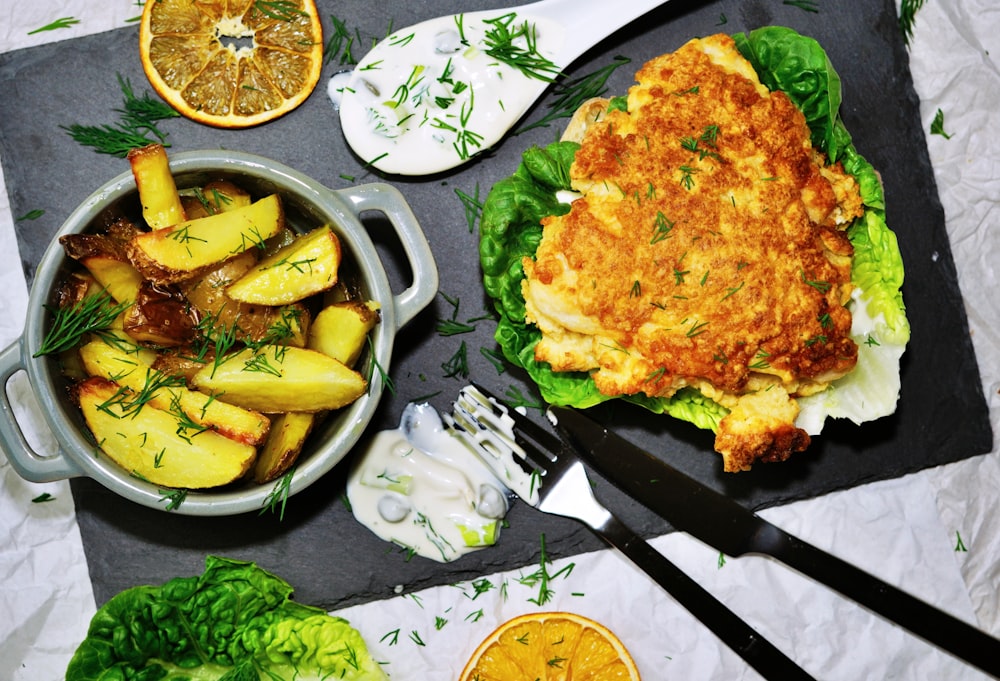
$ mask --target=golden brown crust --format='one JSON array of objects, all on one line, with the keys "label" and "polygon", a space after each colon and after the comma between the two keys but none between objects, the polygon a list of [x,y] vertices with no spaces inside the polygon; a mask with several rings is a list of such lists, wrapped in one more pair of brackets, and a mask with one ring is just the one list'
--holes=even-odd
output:
[{"label": "golden brown crust", "polygon": [[[628,97],[628,111],[587,112],[581,146],[570,172],[574,187],[582,194],[566,215],[544,219],[544,234],[534,260],[524,259],[527,318],[544,332],[534,355],[558,371],[590,371],[599,390],[609,395],[642,393],[668,397],[684,386],[695,385],[737,413],[721,425],[716,447],[725,454],[727,470],[744,470],[755,460],[780,460],[808,445],[808,436],[792,425],[799,408],[790,395],[814,391],[854,368],[858,350],[850,337],[851,245],[843,230],[862,211],[856,181],[838,166],[824,166],[825,159],[812,148],[804,117],[783,93],[768,93],[727,36],[711,36],[644,64]],[[780,389],[787,403],[771,402],[781,418],[762,418],[760,412],[737,426],[739,401],[758,390],[761,376]]]}]

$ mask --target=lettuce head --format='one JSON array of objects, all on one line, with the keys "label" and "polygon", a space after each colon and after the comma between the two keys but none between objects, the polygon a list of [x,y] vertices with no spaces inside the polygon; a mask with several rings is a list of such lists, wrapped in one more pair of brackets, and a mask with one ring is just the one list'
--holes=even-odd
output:
[{"label": "lettuce head", "polygon": [[65,681],[283,681],[319,679],[341,679],[353,681],[385,681],[386,676],[372,658],[360,634],[346,620],[326,614],[323,610],[291,601],[292,589],[286,582],[251,563],[209,556],[202,576],[174,578],[161,586],[137,586],[115,595],[93,616],[87,635],[70,661]]}]

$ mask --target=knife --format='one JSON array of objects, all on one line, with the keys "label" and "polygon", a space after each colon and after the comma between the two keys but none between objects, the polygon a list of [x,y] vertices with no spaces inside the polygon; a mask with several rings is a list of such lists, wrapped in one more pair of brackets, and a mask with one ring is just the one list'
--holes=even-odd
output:
[{"label": "knife", "polygon": [[833,556],[784,531],[720,493],[688,476],[574,409],[553,406],[548,408],[558,431],[579,450],[581,458],[625,492],[669,522],[672,526],[733,557],[754,553],[770,556],[837,591],[916,635],[995,677],[1000,678],[1000,640]]}]

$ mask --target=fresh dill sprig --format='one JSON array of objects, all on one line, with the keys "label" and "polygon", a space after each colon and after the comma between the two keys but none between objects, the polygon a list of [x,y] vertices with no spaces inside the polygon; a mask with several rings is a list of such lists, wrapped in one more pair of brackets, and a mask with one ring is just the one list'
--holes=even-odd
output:
[{"label": "fresh dill sprig", "polygon": [[437,333],[441,336],[446,336],[458,335],[475,331],[475,326],[468,323],[462,322],[455,319],[449,319],[445,320],[438,320],[436,327]]},{"label": "fresh dill sprig", "polygon": [[503,362],[504,358],[502,352],[498,349],[494,349],[492,350],[485,347],[481,347],[480,352],[494,367],[496,370],[498,375],[502,374],[506,371],[506,367]]},{"label": "fresh dill sprig", "polygon": [[481,217],[483,205],[480,199],[480,187],[477,181],[474,191],[474,195],[470,195],[457,188],[454,189],[455,195],[459,198],[463,205],[465,216],[470,234],[474,232],[475,225]]},{"label": "fresh dill sprig", "polygon": [[547,126],[557,120],[571,117],[584,102],[590,99],[604,95],[607,91],[607,80],[616,69],[631,62],[629,58],[622,56],[615,56],[613,62],[591,73],[568,80],[564,80],[557,82],[553,89],[554,99],[547,107],[551,110],[539,120],[518,129],[514,134],[518,135],[534,128]]},{"label": "fresh dill sprig", "polygon": [[131,149],[157,142],[166,147],[171,146],[166,141],[167,134],[159,130],[157,123],[166,119],[179,117],[178,113],[163,102],[153,99],[146,93],[140,98],[135,95],[128,80],[119,75],[118,80],[124,99],[123,107],[115,110],[119,115],[119,120],[116,124],[88,125],[75,124],[60,127],[80,144],[91,147],[98,152],[124,158]]},{"label": "fresh dill sprig", "polygon": [[110,294],[105,290],[96,295],[85,298],[72,306],[55,309],[45,306],[54,316],[53,323],[33,357],[57,353],[75,346],[85,334],[109,329],[114,321],[131,303],[114,303]]},{"label": "fresh dill sprig", "polygon": [[44,209],[34,209],[15,219],[16,222],[39,219],[44,215],[45,211]]},{"label": "fresh dill sprig", "polygon": [[335,60],[341,65],[355,65],[359,62],[353,53],[354,44],[362,42],[360,35],[356,27],[353,36],[348,29],[345,20],[331,15],[331,21],[333,25],[333,33],[324,48],[325,60],[327,64]]},{"label": "fresh dill sprig", "polygon": [[463,322],[457,319],[460,303],[460,299],[456,297],[452,297],[443,292],[439,293],[452,308],[452,312],[450,317],[445,319],[439,319],[436,326],[436,329],[439,335],[444,336],[458,335],[475,331],[475,322],[490,318],[489,314],[484,314],[478,317],[469,318]]},{"label": "fresh dill sprig", "polygon": [[[190,444],[193,437],[209,430],[209,427],[196,421],[182,408],[181,401],[181,391],[176,391],[171,398],[169,412],[177,419],[177,427],[176,434]],[[181,377],[181,385],[183,385],[183,377]]]},{"label": "fresh dill sprig", "polygon": [[153,400],[161,390],[171,388],[183,387],[185,383],[184,378],[163,373],[148,366],[142,387],[137,391],[120,388],[106,401],[98,405],[98,409],[108,411],[112,405],[117,406],[120,412],[117,416],[121,418],[129,416],[135,418],[146,404]]},{"label": "fresh dill sprig", "polygon": [[377,372],[384,387],[392,396],[396,394],[394,382],[391,377],[378,360],[375,353],[372,340],[369,335],[366,340],[371,358],[370,368],[368,378],[369,384],[376,371]]},{"label": "fresh dill sprig", "polygon": [[92,147],[99,153],[107,154],[121,158],[125,157],[130,149],[145,146],[153,142],[146,134],[126,129],[120,126],[105,124],[94,126],[74,124],[62,127],[75,141],[84,146]]},{"label": "fresh dill sprig", "polygon": [[291,483],[295,472],[295,468],[293,465],[289,470],[280,477],[264,500],[263,505],[259,513],[260,516],[265,512],[277,513],[279,517],[279,522],[283,520],[285,510],[290,493]]},{"label": "fresh dill sprig", "polygon": [[548,567],[551,563],[547,553],[545,535],[542,534],[540,540],[541,545],[538,569],[534,572],[517,578],[520,584],[533,588],[538,587],[538,596],[527,600],[532,603],[541,606],[551,601],[555,594],[550,585],[556,579],[560,577],[567,578],[575,567],[575,563],[570,563],[554,573],[550,573]]},{"label": "fresh dill sprig", "polygon": [[[279,378],[283,376],[280,369],[272,364],[266,354],[262,353],[258,354],[254,354],[244,362],[244,371],[269,374]],[[277,345],[275,349],[274,353],[276,361],[281,361],[278,357]]]},{"label": "fresh dill sprig", "polygon": [[819,12],[818,4],[816,0],[784,0],[782,4],[793,6],[808,12],[817,13]]},{"label": "fresh dill sprig", "polygon": [[122,109],[114,110],[121,115],[125,123],[139,130],[146,130],[155,135],[161,142],[165,140],[166,135],[157,129],[155,124],[160,121],[176,118],[181,115],[168,105],[161,101],[153,98],[147,92],[141,97],[136,96],[128,79],[118,74],[117,78],[124,97],[124,104]]},{"label": "fresh dill sprig", "polygon": [[228,359],[227,354],[236,343],[242,332],[235,319],[231,325],[227,325],[220,321],[221,308],[217,313],[203,317],[196,328],[200,335],[200,341],[195,348],[194,359],[198,361],[205,361],[210,349],[214,351],[212,375]]},{"label": "fresh dill sprig", "polygon": [[899,25],[903,35],[904,43],[908,46],[913,36],[913,32],[915,23],[915,17],[917,12],[924,4],[924,0],[901,0],[901,4],[899,18]]},{"label": "fresh dill sprig", "polygon": [[253,9],[267,17],[282,21],[291,21],[300,15],[306,15],[306,12],[298,7],[295,3],[290,0],[254,0]]},{"label": "fresh dill sprig", "polygon": [[28,35],[34,35],[42,32],[66,28],[80,23],[80,20],[73,17],[62,17],[50,23],[28,32]]},{"label": "fresh dill sprig", "polygon": [[167,503],[165,510],[172,511],[180,507],[186,499],[187,494],[187,490],[181,489],[175,490],[158,490],[161,495],[160,501],[166,501]]},{"label": "fresh dill sprig", "polygon": [[491,28],[486,31],[483,40],[486,54],[510,66],[530,78],[551,82],[559,72],[559,68],[550,60],[543,56],[537,49],[536,27],[526,21],[515,25],[516,13],[511,12],[497,18],[484,20]]},{"label": "fresh dill sprig", "polygon": [[531,400],[526,396],[515,386],[509,386],[505,393],[506,398],[504,401],[508,406],[514,409],[521,408],[534,408],[544,412],[548,406],[541,400]]},{"label": "fresh dill sprig", "polygon": [[469,371],[467,353],[467,346],[464,340],[462,341],[457,351],[447,360],[440,365],[446,378],[453,378],[457,377],[466,378],[469,376]]}]

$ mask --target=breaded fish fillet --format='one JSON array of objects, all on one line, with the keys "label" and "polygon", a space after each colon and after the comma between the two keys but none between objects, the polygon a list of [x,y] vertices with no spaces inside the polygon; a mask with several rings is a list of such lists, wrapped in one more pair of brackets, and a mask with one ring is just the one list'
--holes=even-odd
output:
[{"label": "breaded fish fillet", "polygon": [[782,460],[808,446],[810,436],[793,425],[798,409],[794,397],[816,392],[855,367],[858,349],[850,337],[851,245],[844,230],[863,210],[856,181],[838,165],[827,166],[824,157],[812,147],[805,118],[782,92],[770,93],[727,35],[692,40],[675,52],[651,60],[639,70],[627,98],[627,111],[593,102],[567,132],[582,139],[571,170],[572,185],[580,194],[565,216],[545,218],[542,239],[534,258],[524,259],[526,318],[543,332],[534,355],[557,371],[590,371],[599,390],[606,395],[639,394],[668,397],[685,386],[694,386],[731,411],[720,423],[715,441],[727,471],[747,470],[755,460]]}]

